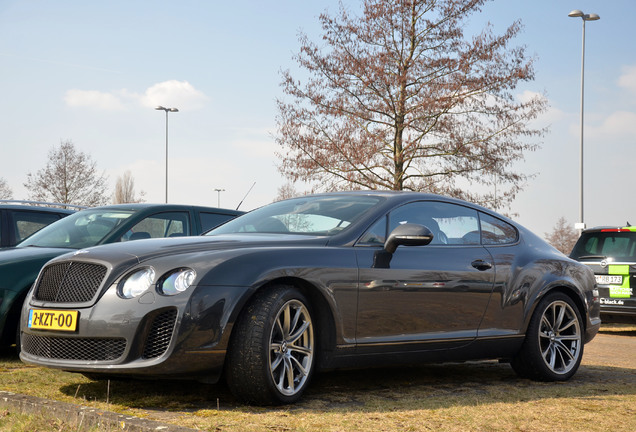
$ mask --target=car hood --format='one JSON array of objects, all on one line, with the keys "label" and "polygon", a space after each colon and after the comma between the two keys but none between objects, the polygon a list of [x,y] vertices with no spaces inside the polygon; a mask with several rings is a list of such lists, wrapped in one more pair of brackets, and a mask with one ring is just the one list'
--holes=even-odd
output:
[{"label": "car hood", "polygon": [[151,239],[130,241],[125,243],[115,243],[78,250],[58,258],[61,260],[70,258],[74,256],[81,256],[81,259],[105,261],[117,264],[133,260],[140,262],[155,258],[183,254],[251,248],[278,248],[282,247],[323,246],[328,243],[329,238],[312,236],[279,234],[228,234],[226,235],[170,238]]}]

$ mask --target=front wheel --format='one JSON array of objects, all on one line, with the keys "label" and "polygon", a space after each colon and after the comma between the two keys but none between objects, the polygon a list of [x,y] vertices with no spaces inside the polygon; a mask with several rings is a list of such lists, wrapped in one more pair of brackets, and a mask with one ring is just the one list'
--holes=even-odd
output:
[{"label": "front wheel", "polygon": [[227,360],[226,378],[229,386],[234,395],[245,402],[268,405],[294,402],[299,399],[308,385],[314,368],[315,348],[314,330],[309,303],[303,294],[293,287],[287,286],[278,286],[256,294],[236,324],[230,345]]},{"label": "front wheel", "polygon": [[512,367],[520,376],[541,381],[565,381],[575,374],[580,364],[583,354],[582,329],[582,320],[580,314],[573,302],[567,295],[560,293],[554,293],[546,296],[539,304],[530,322],[525,340],[520,351],[512,360]]}]

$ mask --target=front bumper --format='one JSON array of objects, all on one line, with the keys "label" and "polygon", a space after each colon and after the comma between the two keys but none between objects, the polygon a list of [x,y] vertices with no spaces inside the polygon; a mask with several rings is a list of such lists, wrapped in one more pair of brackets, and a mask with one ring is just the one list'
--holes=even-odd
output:
[{"label": "front bumper", "polygon": [[60,309],[60,304],[44,304],[27,300],[23,308],[21,324],[21,358],[24,362],[68,371],[95,374],[141,376],[160,376],[174,378],[187,377],[209,382],[216,382],[221,374],[231,327],[230,317],[233,308],[245,290],[235,287],[195,287],[190,295],[180,295],[168,297],[149,292],[136,299],[121,299],[112,286],[92,307],[74,308],[79,311],[77,330],[73,332],[31,329],[28,325],[29,310],[35,308]]}]

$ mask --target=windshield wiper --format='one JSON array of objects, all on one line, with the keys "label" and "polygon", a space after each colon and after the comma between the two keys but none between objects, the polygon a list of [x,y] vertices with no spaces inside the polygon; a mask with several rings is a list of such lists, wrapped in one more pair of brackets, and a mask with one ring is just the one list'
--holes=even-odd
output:
[{"label": "windshield wiper", "polygon": [[607,259],[607,256],[601,255],[586,255],[584,256],[580,256],[574,259]]}]

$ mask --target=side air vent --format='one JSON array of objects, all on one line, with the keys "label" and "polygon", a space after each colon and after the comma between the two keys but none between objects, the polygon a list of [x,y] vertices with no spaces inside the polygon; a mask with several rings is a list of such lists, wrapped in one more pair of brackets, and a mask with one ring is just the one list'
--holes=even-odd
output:
[{"label": "side air vent", "polygon": [[171,341],[175,325],[177,314],[177,312],[174,308],[161,313],[154,318],[152,325],[147,337],[142,357],[145,359],[149,359],[156,358],[165,353]]}]

